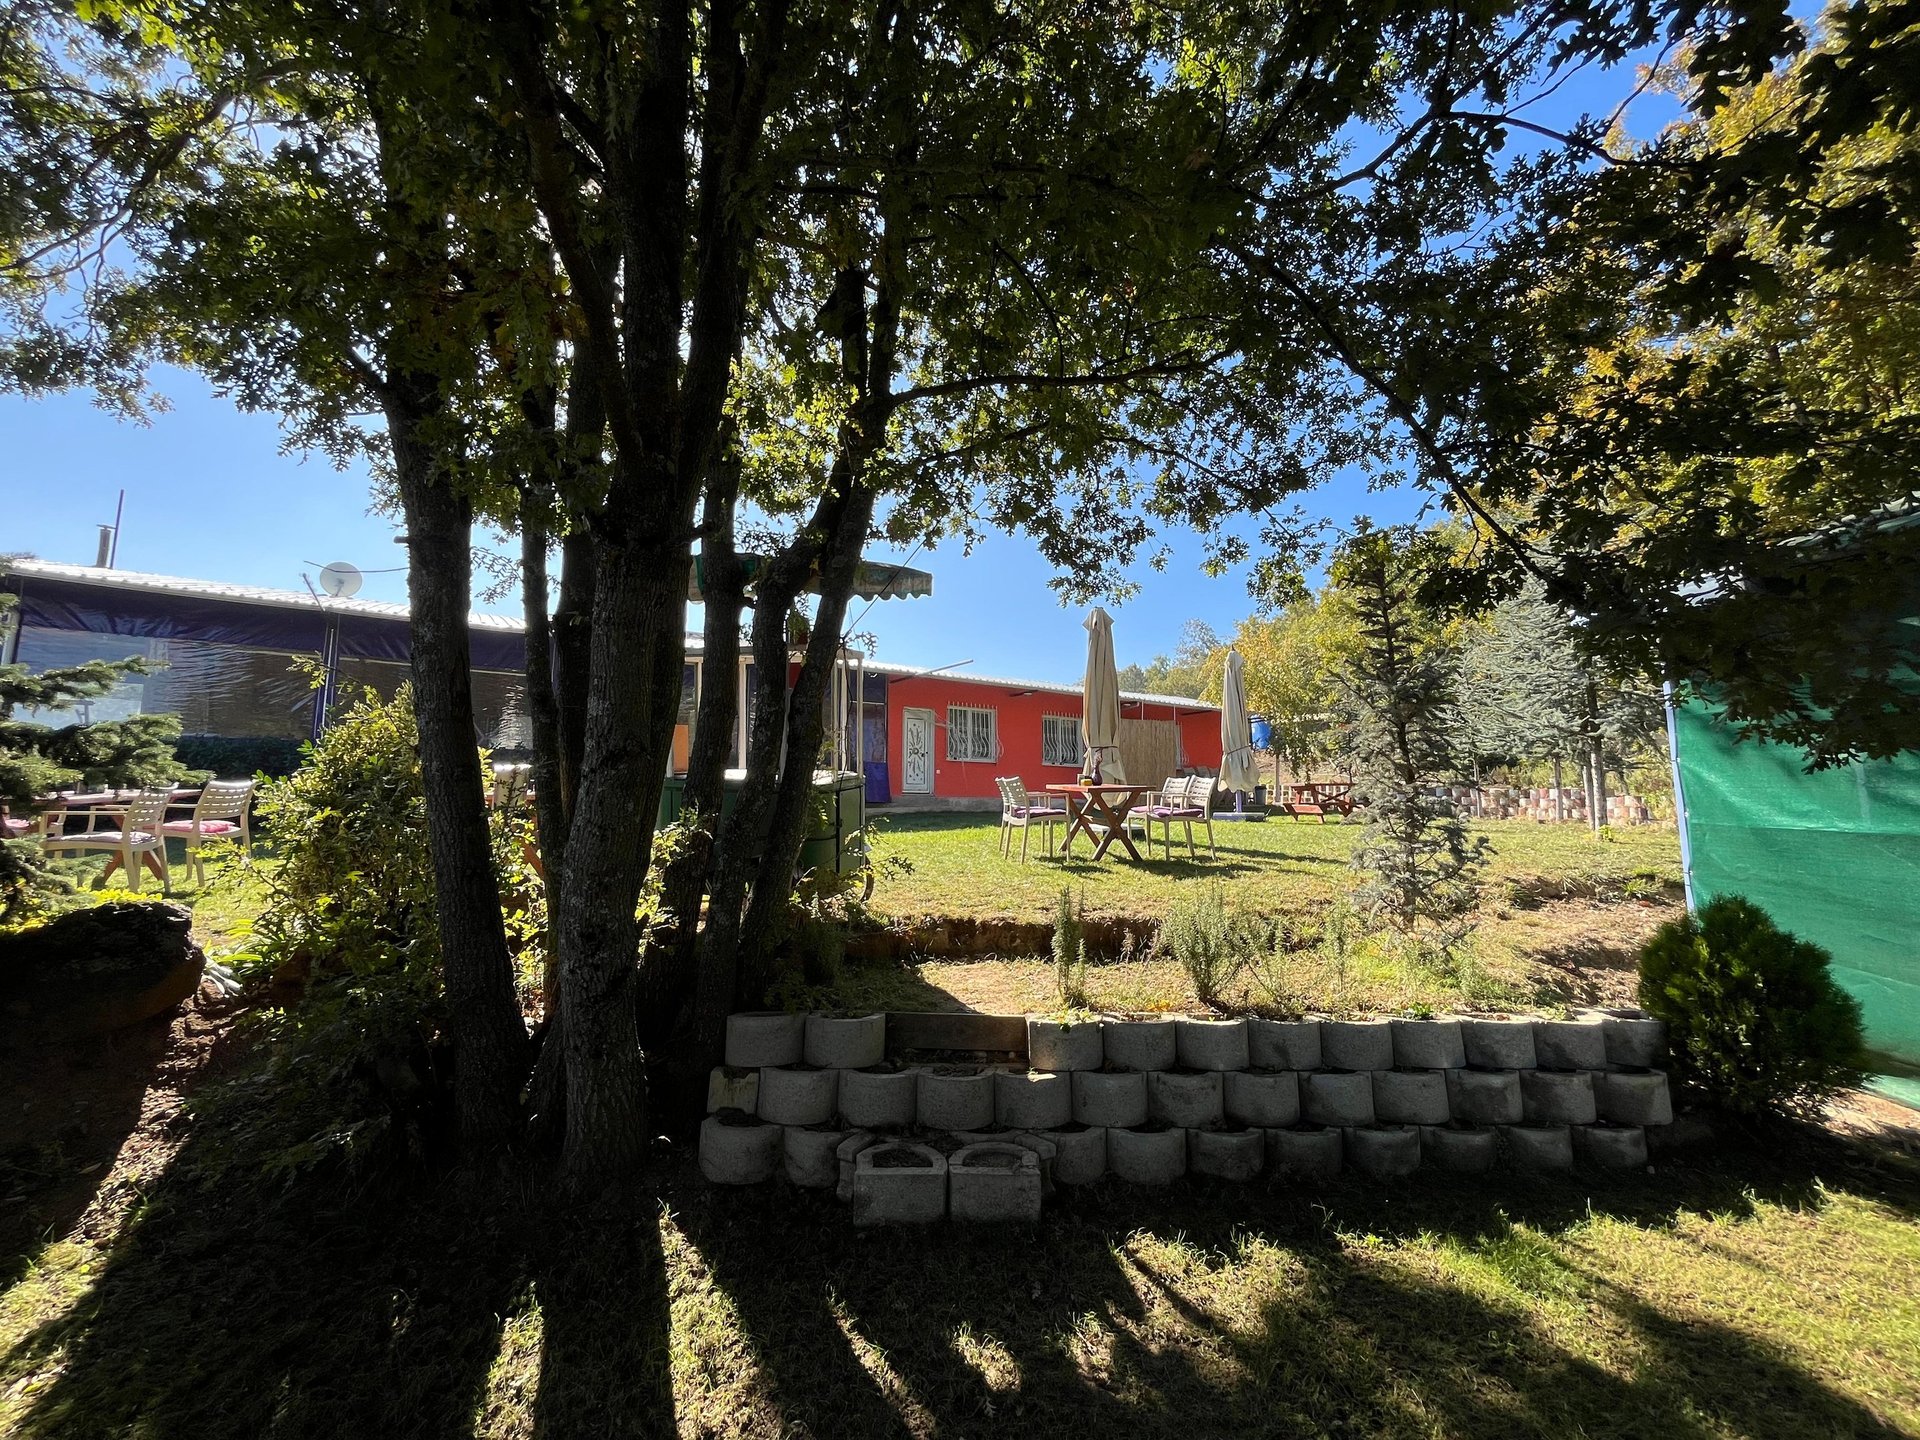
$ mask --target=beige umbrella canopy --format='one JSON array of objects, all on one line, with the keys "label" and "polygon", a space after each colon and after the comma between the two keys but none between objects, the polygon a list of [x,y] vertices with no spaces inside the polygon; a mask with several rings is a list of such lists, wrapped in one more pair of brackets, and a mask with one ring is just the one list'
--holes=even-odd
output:
[{"label": "beige umbrella canopy", "polygon": [[1082,738],[1089,758],[1097,761],[1102,781],[1123,782],[1127,779],[1119,747],[1120,705],[1110,617],[1101,607],[1094,607],[1084,622],[1089,634],[1087,662],[1083,686]]},{"label": "beige umbrella canopy", "polygon": [[1220,788],[1231,791],[1252,792],[1259,781],[1246,704],[1244,680],[1244,660],[1236,650],[1229,650],[1225,664],[1221,717],[1222,761],[1219,778]]}]

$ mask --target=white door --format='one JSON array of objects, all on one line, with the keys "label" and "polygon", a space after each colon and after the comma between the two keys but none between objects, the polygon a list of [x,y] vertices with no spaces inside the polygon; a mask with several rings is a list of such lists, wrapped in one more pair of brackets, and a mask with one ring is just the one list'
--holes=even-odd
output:
[{"label": "white door", "polygon": [[904,794],[931,794],[933,790],[933,755],[935,735],[934,713],[928,709],[904,708],[902,714],[903,726],[901,788]]}]

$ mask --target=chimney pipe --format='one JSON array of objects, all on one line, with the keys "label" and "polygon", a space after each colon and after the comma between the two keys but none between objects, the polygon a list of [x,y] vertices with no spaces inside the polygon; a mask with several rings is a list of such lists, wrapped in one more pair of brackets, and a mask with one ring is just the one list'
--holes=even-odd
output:
[{"label": "chimney pipe", "polygon": [[114,539],[114,526],[102,524],[98,526],[99,532],[98,546],[95,564],[97,568],[109,568]]}]

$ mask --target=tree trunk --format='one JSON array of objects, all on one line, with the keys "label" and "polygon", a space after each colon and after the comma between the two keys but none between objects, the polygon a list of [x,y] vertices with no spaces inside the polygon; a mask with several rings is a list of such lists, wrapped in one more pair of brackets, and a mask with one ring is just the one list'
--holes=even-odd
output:
[{"label": "tree trunk", "polygon": [[1562,758],[1556,755],[1553,760],[1554,809],[1556,822],[1564,823],[1566,816],[1563,764]]},{"label": "tree trunk", "polygon": [[411,667],[450,1035],[455,1049],[455,1106],[461,1136],[470,1143],[495,1144],[511,1133],[527,1062],[527,1037],[515,993],[489,839],[484,786],[476,740],[468,624],[471,584],[471,505],[445,482],[433,444],[421,432],[438,401],[432,381],[393,380],[386,415],[407,532],[411,629]]}]

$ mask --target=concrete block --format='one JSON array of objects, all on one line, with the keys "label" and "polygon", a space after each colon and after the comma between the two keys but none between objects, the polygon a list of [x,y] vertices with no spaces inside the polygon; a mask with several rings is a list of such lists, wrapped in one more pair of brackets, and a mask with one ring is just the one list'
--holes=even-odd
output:
[{"label": "concrete block", "polygon": [[1644,1127],[1670,1124],[1674,1118],[1667,1076],[1659,1071],[1641,1070],[1635,1071],[1601,1072],[1594,1076],[1597,1115],[1599,1119],[1621,1125]]},{"label": "concrete block", "polygon": [[807,1064],[836,1069],[864,1069],[880,1064],[885,1058],[886,1016],[882,1013],[846,1017],[820,1013],[807,1015],[804,1044],[804,1054]]},{"label": "concrete block", "polygon": [[1667,1054],[1667,1025],[1641,1012],[1603,1012],[1601,1022],[1606,1058],[1610,1067],[1625,1069],[1656,1069],[1665,1062]]},{"label": "concrete block", "polygon": [[965,1146],[947,1158],[948,1206],[950,1217],[957,1222],[994,1223],[1036,1223],[1041,1215],[1042,1189],[1038,1158],[1032,1151],[1016,1145],[988,1143]]},{"label": "concrete block", "polygon": [[1524,1169],[1565,1171],[1572,1167],[1572,1145],[1570,1127],[1566,1125],[1518,1125],[1500,1127],[1507,1155],[1515,1166]]},{"label": "concrete block", "polygon": [[1098,1069],[1105,1062],[1101,1020],[1094,1019],[1066,1022],[1028,1016],[1027,1022],[1028,1063],[1034,1070],[1064,1072]]},{"label": "concrete block", "polygon": [[1592,1123],[1597,1117],[1592,1073],[1585,1071],[1534,1070],[1519,1072],[1523,1104],[1523,1118],[1529,1124],[1563,1125]]},{"label": "concrete block", "polygon": [[1172,1015],[1135,1019],[1106,1019],[1101,1024],[1103,1050],[1107,1065],[1145,1071],[1172,1069],[1177,1062],[1177,1021]]},{"label": "concrete block", "polygon": [[1078,1071],[1073,1074],[1073,1120],[1085,1125],[1104,1127],[1125,1127],[1145,1124],[1148,1117],[1148,1076],[1141,1072]]},{"label": "concrete block", "polygon": [[1226,1118],[1233,1123],[1264,1128],[1278,1128],[1297,1124],[1300,1114],[1299,1086],[1297,1074],[1290,1070],[1272,1071],[1248,1070],[1225,1073],[1223,1089],[1223,1107]]},{"label": "concrete block", "polygon": [[1345,1131],[1346,1160],[1353,1168],[1372,1179],[1389,1180],[1404,1178],[1414,1173],[1419,1167],[1421,1156],[1421,1133],[1419,1127],[1408,1125],[1353,1126]]},{"label": "concrete block", "polygon": [[1519,1124],[1525,1117],[1519,1070],[1473,1070],[1447,1071],[1450,1113],[1455,1121],[1479,1125]]},{"label": "concrete block", "polygon": [[764,1067],[760,1073],[758,1115],[774,1124],[804,1126],[824,1123],[835,1115],[838,1073],[834,1070],[790,1066],[786,1067]]},{"label": "concrete block", "polygon": [[1071,1186],[1090,1184],[1103,1177],[1107,1169],[1107,1128],[1103,1126],[1071,1123],[1048,1131],[1043,1137],[1055,1146],[1053,1174],[1056,1183]]},{"label": "concrete block", "polygon": [[937,1065],[922,1069],[918,1074],[916,1104],[919,1124],[928,1129],[958,1131],[979,1129],[994,1122],[994,1075],[984,1067],[973,1065]]},{"label": "concrete block", "polygon": [[830,1126],[798,1127],[784,1127],[783,1153],[785,1173],[792,1184],[807,1188],[831,1189],[837,1185],[839,1174],[838,1150],[850,1133],[844,1127]]},{"label": "concrete block", "polygon": [[1342,1167],[1344,1144],[1342,1130],[1335,1128],[1276,1128],[1267,1132],[1269,1172],[1277,1178],[1312,1185],[1326,1184],[1337,1177]]},{"label": "concrete block", "polygon": [[1254,1179],[1261,1171],[1265,1158],[1266,1145],[1265,1132],[1257,1128],[1215,1130],[1195,1129],[1187,1131],[1188,1153],[1187,1165],[1190,1173],[1228,1181],[1245,1182]]},{"label": "concrete block", "polygon": [[1387,1018],[1361,1020],[1326,1020],[1321,1023],[1320,1036],[1323,1063],[1328,1069],[1357,1072],[1390,1069],[1394,1063],[1391,1027]]},{"label": "concrete block", "polygon": [[939,1221],[946,1213],[948,1180],[946,1158],[926,1145],[900,1140],[887,1140],[868,1146],[855,1155],[855,1170],[850,1205],[855,1226],[887,1224],[925,1224]]},{"label": "concrete block", "polygon": [[1522,1070],[1536,1067],[1536,1055],[1532,1022],[1524,1017],[1488,1016],[1472,1016],[1459,1019],[1466,1064],[1476,1068],[1490,1070]]},{"label": "concrete block", "polygon": [[995,1114],[999,1123],[1025,1129],[1047,1129],[1067,1123],[1072,1119],[1073,1076],[1065,1072],[1001,1071],[994,1074]]},{"label": "concrete block", "polygon": [[738,1110],[749,1115],[757,1112],[759,1069],[745,1069],[729,1066],[713,1068],[710,1074],[707,1096],[706,1113],[711,1114],[724,1109]]},{"label": "concrete block", "polygon": [[771,1179],[782,1161],[783,1128],[739,1111],[724,1111],[706,1117],[701,1126],[698,1153],[699,1166],[704,1177],[712,1183],[732,1185],[751,1184]]},{"label": "concrete block", "polygon": [[754,1068],[797,1064],[802,1060],[806,1015],[802,1013],[770,1012],[740,1012],[727,1016],[724,1057],[727,1067]]},{"label": "concrete block", "polygon": [[1619,1170],[1644,1169],[1648,1163],[1647,1130],[1638,1126],[1602,1124],[1570,1128],[1576,1152],[1582,1164],[1600,1169]]},{"label": "concrete block", "polygon": [[838,1091],[839,1114],[852,1126],[868,1129],[902,1129],[915,1123],[918,1072],[909,1068],[877,1068],[839,1072]]},{"label": "concrete block", "polygon": [[1109,1173],[1132,1184],[1157,1186],[1170,1183],[1184,1174],[1186,1162],[1186,1137],[1184,1129],[1170,1126],[1109,1129],[1107,1136],[1107,1165]]},{"label": "concrete block", "polygon": [[1202,1128],[1219,1124],[1224,1117],[1222,1075],[1214,1071],[1156,1071],[1148,1074],[1148,1115],[1151,1122],[1186,1128]]},{"label": "concrete block", "polygon": [[1484,1173],[1492,1169],[1497,1156],[1498,1131],[1490,1127],[1458,1128],[1447,1126],[1429,1126],[1422,1129],[1422,1148],[1424,1161],[1434,1168],[1454,1173]]},{"label": "concrete block", "polygon": [[1322,1068],[1321,1022],[1315,1018],[1286,1021],[1255,1019],[1248,1020],[1249,1064],[1253,1069],[1306,1071]]},{"label": "concrete block", "polygon": [[1304,1119],[1311,1124],[1340,1127],[1372,1124],[1374,1118],[1372,1073],[1368,1072],[1338,1072],[1324,1071],[1309,1073],[1301,1077],[1301,1110]]},{"label": "concrete block", "polygon": [[1222,1072],[1246,1068],[1249,1062],[1248,1024],[1245,1019],[1206,1020],[1181,1017],[1176,1020],[1176,1046],[1178,1066],[1189,1069]]},{"label": "concrete block", "polygon": [[1448,1095],[1446,1069],[1405,1069],[1374,1072],[1372,1077],[1374,1116],[1379,1122],[1393,1124],[1436,1125],[1447,1123],[1451,1113]]},{"label": "concrete block", "polygon": [[1537,1066],[1550,1070],[1596,1070],[1604,1068],[1606,1063],[1606,1041],[1601,1016],[1587,1015],[1571,1020],[1535,1020],[1532,1026]]},{"label": "concrete block", "polygon": [[878,1142],[879,1138],[867,1131],[856,1130],[849,1133],[836,1149],[837,1176],[836,1197],[842,1204],[851,1203],[856,1157],[863,1150]]},{"label": "concrete block", "polygon": [[1446,1069],[1463,1067],[1466,1063],[1462,1033],[1458,1020],[1450,1018],[1393,1018],[1389,1023],[1393,1049],[1393,1067],[1399,1069]]}]

